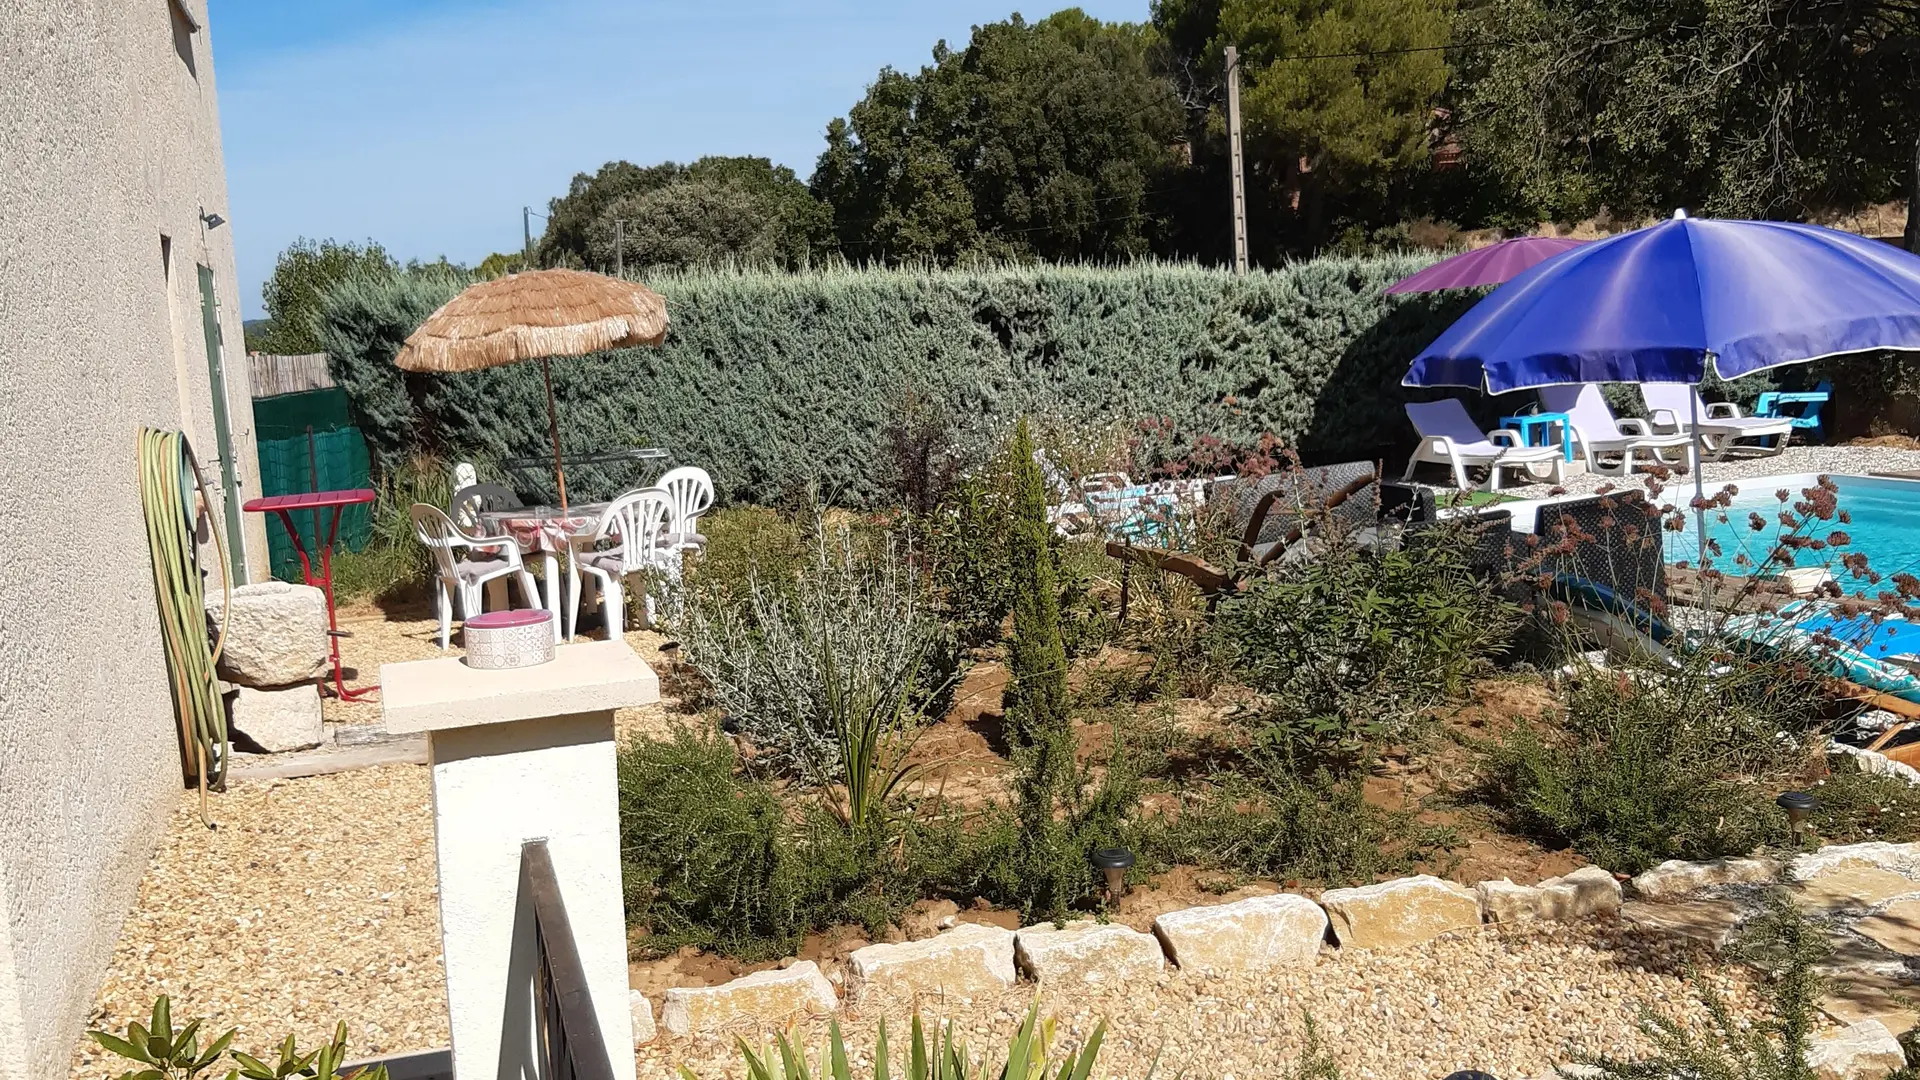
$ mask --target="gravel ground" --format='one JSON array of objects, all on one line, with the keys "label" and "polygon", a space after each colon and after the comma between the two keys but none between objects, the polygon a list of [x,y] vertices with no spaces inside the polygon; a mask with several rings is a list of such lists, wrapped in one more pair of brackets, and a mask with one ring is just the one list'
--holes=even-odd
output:
[{"label": "gravel ground", "polygon": [[[1776,474],[1823,473],[1866,475],[1872,472],[1920,471],[1920,451],[1874,446],[1790,446],[1779,455],[1705,462],[1703,480],[1709,495],[1727,483]],[[1570,476],[1562,486],[1570,493],[1589,493],[1608,483],[1617,487],[1638,486],[1644,482],[1644,474],[1628,479],[1584,473]],[[1502,492],[1522,498],[1544,498],[1552,488],[1551,484],[1503,485]],[[1691,487],[1691,481],[1680,481]]]},{"label": "gravel ground", "polygon": [[[1505,1080],[1549,1077],[1579,1049],[1625,1055],[1648,1049],[1636,1026],[1642,1004],[1697,1026],[1705,1016],[1681,973],[1689,960],[1743,1013],[1756,1007],[1751,980],[1744,970],[1719,966],[1702,954],[1636,936],[1611,923],[1581,927],[1491,928],[1392,952],[1325,953],[1316,967],[1259,978],[1205,979],[1170,970],[1153,979],[1103,991],[1039,992],[1042,1014],[1056,1017],[1061,1046],[1077,1044],[1103,1017],[1107,1023],[1098,1076],[1141,1078],[1159,1055],[1158,1075],[1208,1080],[1271,1076],[1300,1053],[1305,1017],[1314,1017],[1324,1045],[1350,1080],[1414,1080],[1477,1067]],[[665,1036],[638,1053],[641,1077],[668,1077],[683,1064],[704,1080],[743,1075],[732,1040],[737,1036],[757,1045],[772,1034],[742,1031],[684,1038]],[[922,1002],[923,1016],[950,1018],[977,1055],[1000,1052],[1036,994],[1025,985],[994,998],[943,1009],[938,1002]],[[853,1055],[870,1062],[877,1020],[886,1016],[896,1056],[914,1004],[909,1000],[863,1001],[840,1017]],[[826,1038],[826,1020],[816,1017],[795,1028],[816,1054]]]},{"label": "gravel ground", "polygon": [[[168,994],[176,1020],[204,1015],[215,1030],[240,1027],[235,1046],[259,1055],[290,1032],[305,1045],[330,1035],[335,1021],[347,1020],[353,1052],[376,1053],[445,1046],[447,1035],[428,771],[419,765],[390,767],[304,779],[238,783],[211,800],[213,831],[199,821],[197,796],[184,792],[115,947],[113,961],[90,1018],[90,1026],[121,1033],[129,1020],[144,1020],[156,995]],[[72,1060],[73,1077],[117,1077],[127,1064],[102,1057],[85,1039]]]},{"label": "gravel ground", "polygon": [[[198,796],[184,792],[118,939],[108,976],[96,999],[89,1026],[122,1032],[129,1020],[144,1020],[156,995],[169,994],[175,1017],[206,1016],[217,1030],[237,1025],[239,1048],[262,1051],[291,1031],[305,1043],[330,1035],[335,1021],[345,1019],[355,1055],[444,1047],[448,1038],[437,904],[430,775],[421,765],[389,767],[292,780],[236,783],[209,803],[217,828],[209,832],[198,817]],[[377,685],[380,663],[438,657],[437,624],[429,612],[359,607],[342,612],[342,624],[355,633],[342,644],[351,686]],[[621,738],[663,734],[680,716],[670,704],[616,712]],[[378,696],[354,704],[326,698],[328,724],[380,724]],[[85,1039],[73,1057],[72,1076],[92,1080],[125,1072],[117,1059],[103,1060]],[[665,670],[659,634],[632,630],[625,638],[657,670]]]}]

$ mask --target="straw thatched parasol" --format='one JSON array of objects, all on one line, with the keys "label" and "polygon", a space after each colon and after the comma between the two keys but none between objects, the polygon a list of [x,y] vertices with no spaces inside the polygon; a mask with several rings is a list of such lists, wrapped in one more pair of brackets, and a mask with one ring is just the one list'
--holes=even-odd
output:
[{"label": "straw thatched parasol", "polygon": [[660,344],[669,325],[664,298],[640,284],[599,274],[567,269],[548,269],[509,275],[470,286],[433,313],[407,340],[394,361],[402,370],[439,373],[471,371],[536,358],[542,362],[556,472],[562,507],[566,509],[567,495],[548,360],[554,356],[577,356],[621,346]]}]

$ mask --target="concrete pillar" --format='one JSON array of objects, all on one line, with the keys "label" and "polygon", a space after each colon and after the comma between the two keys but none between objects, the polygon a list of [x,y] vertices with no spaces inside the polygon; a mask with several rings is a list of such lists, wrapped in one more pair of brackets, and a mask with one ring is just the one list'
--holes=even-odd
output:
[{"label": "concrete pillar", "polygon": [[458,656],[381,667],[383,713],[390,733],[428,731],[433,785],[441,919],[455,1080],[544,1080],[535,1052],[534,945],[531,899],[521,891],[521,850],[526,841],[545,839],[585,972],[594,1013],[608,1048],[615,1080],[634,1078],[619,851],[613,710],[658,701],[658,677],[622,641],[562,644],[549,664],[514,670],[470,670]]}]

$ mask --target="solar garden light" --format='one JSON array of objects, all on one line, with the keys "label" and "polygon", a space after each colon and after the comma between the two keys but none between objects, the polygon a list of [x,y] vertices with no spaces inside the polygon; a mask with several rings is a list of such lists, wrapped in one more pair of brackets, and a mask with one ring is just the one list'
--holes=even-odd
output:
[{"label": "solar garden light", "polygon": [[1092,866],[1103,873],[1110,903],[1117,903],[1126,890],[1126,873],[1135,863],[1135,856],[1129,849],[1122,847],[1108,847],[1094,850],[1090,859]]},{"label": "solar garden light", "polygon": [[1819,810],[1821,806],[1818,799],[1808,792],[1796,791],[1789,791],[1778,796],[1775,803],[1786,812],[1792,829],[1796,847],[1802,842],[1807,828],[1807,820],[1812,812]]}]

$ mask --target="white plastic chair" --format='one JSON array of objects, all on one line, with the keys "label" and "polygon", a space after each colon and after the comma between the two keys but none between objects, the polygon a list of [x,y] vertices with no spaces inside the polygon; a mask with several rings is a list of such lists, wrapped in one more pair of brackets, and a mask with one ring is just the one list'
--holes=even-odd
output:
[{"label": "white plastic chair", "polygon": [[697,532],[697,520],[714,503],[715,491],[711,477],[705,470],[690,466],[681,466],[670,470],[661,477],[654,486],[665,491],[672,502],[665,538],[666,545],[677,551],[705,548],[706,538]]},{"label": "white plastic chair", "polygon": [[[575,550],[569,560],[569,583],[573,602],[568,605],[567,636],[571,640],[577,631],[581,572],[596,577],[601,601],[605,608],[609,640],[618,640],[624,632],[624,584],[626,576],[645,570],[663,570],[672,578],[679,576],[680,550],[664,542],[673,511],[673,500],[667,491],[659,487],[635,490],[619,497],[607,507],[587,545],[617,538],[618,546],[600,550],[585,545]],[[654,625],[653,597],[646,596],[643,608],[647,627]]]},{"label": "white plastic chair", "polygon": [[451,518],[462,531],[470,535],[478,535],[481,525],[480,514],[484,511],[514,509],[523,507],[524,503],[513,490],[502,484],[490,482],[476,482],[457,489],[450,500],[449,508]]},{"label": "white plastic chair", "polygon": [[1772,446],[1744,446],[1737,449],[1777,454],[1786,448],[1793,429],[1792,418],[1742,416],[1737,404],[1730,402],[1704,403],[1695,385],[1680,383],[1641,383],[1640,392],[1656,429],[1693,434],[1696,427],[1704,447],[1717,459],[1726,457],[1741,439],[1777,438]]},{"label": "white plastic chair", "polygon": [[1559,484],[1564,476],[1564,457],[1561,447],[1526,447],[1518,432],[1506,428],[1485,433],[1472,421],[1463,404],[1455,398],[1428,402],[1409,402],[1404,408],[1420,439],[1401,480],[1411,480],[1419,463],[1435,463],[1450,466],[1457,489],[1471,489],[1466,470],[1470,466],[1483,466],[1489,469],[1488,491],[1499,491],[1502,468],[1525,469],[1532,480],[1540,479],[1534,468],[1547,464],[1551,482]]},{"label": "white plastic chair", "polygon": [[[436,595],[441,649],[449,648],[452,606],[457,598],[463,622],[483,609],[483,587],[490,581],[510,575],[517,581],[530,607],[542,606],[531,574],[524,568],[517,543],[510,537],[472,537],[461,531],[444,511],[430,504],[414,503],[410,511],[417,537],[433,554],[438,580]],[[479,559],[458,557],[459,549],[496,553],[494,557]]]},{"label": "white plastic chair", "polygon": [[[1590,471],[1597,474],[1628,476],[1636,469],[1636,455],[1644,455],[1646,464],[1677,464],[1665,459],[1663,451],[1682,450],[1686,460],[1692,457],[1692,439],[1684,434],[1654,434],[1645,419],[1634,417],[1616,418],[1596,382],[1543,387],[1538,391],[1543,411],[1564,413],[1569,417],[1573,440],[1580,448]],[[1620,454],[1619,464],[1611,466],[1603,463],[1601,454]]]}]

